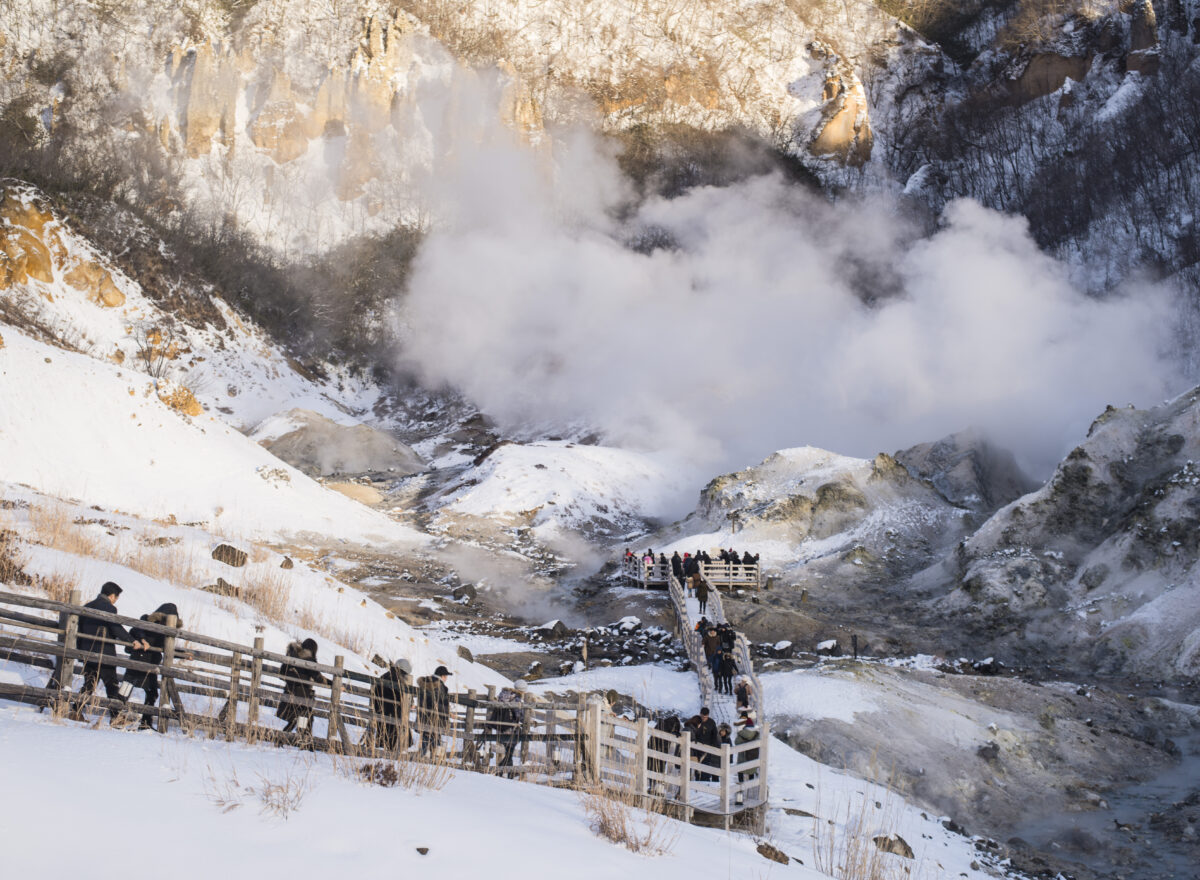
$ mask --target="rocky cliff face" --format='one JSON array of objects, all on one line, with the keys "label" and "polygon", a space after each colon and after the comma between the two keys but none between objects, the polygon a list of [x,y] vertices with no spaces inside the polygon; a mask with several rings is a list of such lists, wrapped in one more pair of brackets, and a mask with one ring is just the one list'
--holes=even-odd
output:
[{"label": "rocky cliff face", "polygon": [[[475,103],[525,141],[551,153],[549,130],[580,123],[653,143],[655,132],[743,130],[798,160],[830,186],[894,189],[934,209],[962,194],[1030,217],[1041,242],[1090,265],[1080,277],[1095,289],[1111,285],[1147,260],[1189,278],[1199,252],[1195,222],[1177,208],[1200,180],[1195,154],[1182,146],[1193,138],[1199,12],[1195,0],[1003,0],[957,4],[919,0],[729,4],[563,0],[498,7],[467,0],[451,2],[359,0],[323,7],[295,0],[153,2],[98,8],[82,0],[36,1],[0,9],[0,134],[43,153],[38,162],[73,163],[77,174],[143,190],[140,197],[166,213],[187,204],[214,222],[236,221],[273,246],[324,250],[357,235],[426,221],[425,181],[455,149],[463,109]],[[1139,147],[1148,128],[1164,131],[1165,143]]]}]

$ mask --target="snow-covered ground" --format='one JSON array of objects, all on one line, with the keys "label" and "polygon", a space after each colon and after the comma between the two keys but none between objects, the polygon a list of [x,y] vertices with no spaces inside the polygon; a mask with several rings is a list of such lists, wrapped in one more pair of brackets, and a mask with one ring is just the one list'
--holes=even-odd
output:
[{"label": "snow-covered ground", "polygon": [[[318,661],[331,663],[335,654],[345,655],[347,668],[372,674],[382,671],[369,662],[376,653],[387,660],[407,658],[420,676],[443,664],[453,672],[455,686],[482,690],[488,685],[503,686],[508,680],[486,666],[468,662],[457,655],[457,640],[449,634],[416,630],[364,594],[315,565],[296,560],[292,569],[280,568],[284,555],[261,546],[234,542],[250,556],[245,566],[236,568],[214,560],[211,553],[222,537],[197,527],[161,524],[56,501],[0,482],[0,496],[14,508],[0,513],[0,528],[10,529],[23,539],[19,549],[24,570],[31,576],[65,580],[90,600],[107,580],[123,586],[120,613],[136,618],[166,602],[175,603],[187,630],[249,646],[261,634],[267,650],[282,653],[291,640],[314,637],[319,643]],[[201,590],[220,578],[242,594],[245,600]],[[0,589],[36,593],[31,589],[0,583]],[[70,547],[75,551],[37,544],[35,540]]]},{"label": "snow-covered ground", "polygon": [[[182,878],[259,875],[277,877],[323,872],[365,878],[403,876],[469,878],[654,876],[660,880],[693,880],[698,877],[763,878],[783,876],[817,880],[833,873],[818,869],[820,846],[855,839],[870,847],[872,835],[899,833],[914,849],[914,859],[884,855],[889,876],[928,878],[986,877],[970,867],[975,854],[970,841],[945,831],[935,817],[925,818],[886,791],[817,765],[775,741],[770,751],[773,808],[765,840],[802,863],[776,864],[756,853],[757,838],[664,820],[666,854],[638,855],[594,835],[578,794],[469,772],[456,772],[440,791],[378,787],[355,780],[350,762],[295,750],[100,729],[53,721],[26,707],[0,706],[0,827],[22,831],[5,835],[4,870],[10,876],[124,877],[132,870],[121,854],[168,866],[172,876]],[[264,805],[272,789],[295,800],[286,817]],[[75,785],[87,787],[91,794],[79,797]]]}]

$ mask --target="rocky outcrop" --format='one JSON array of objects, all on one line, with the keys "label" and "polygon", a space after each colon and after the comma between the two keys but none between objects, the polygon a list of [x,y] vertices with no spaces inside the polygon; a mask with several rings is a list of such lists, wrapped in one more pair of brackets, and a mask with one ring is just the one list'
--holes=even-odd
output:
[{"label": "rocky outcrop", "polygon": [[126,300],[125,294],[117,287],[110,271],[98,263],[79,259],[66,273],[63,280],[72,287],[83,293],[94,303],[110,308],[122,306]]},{"label": "rocky outcrop", "polygon": [[1051,94],[1061,89],[1068,79],[1078,82],[1082,82],[1091,66],[1092,59],[1091,55],[1077,56],[1048,52],[1035,55],[1029,60],[1021,74],[1008,86],[1013,103],[1023,104]]},{"label": "rocky outcrop", "polygon": [[930,443],[923,443],[895,453],[895,459],[917,478],[929,481],[951,503],[977,512],[990,514],[1000,507],[1037,488],[1038,484],[1023,473],[1012,454],[993,445],[977,431],[963,431]]},{"label": "rocky outcrop", "polygon": [[1126,59],[1126,69],[1150,76],[1157,74],[1160,65],[1158,28],[1155,10],[1150,0],[1127,0],[1121,10],[1130,16],[1130,26],[1129,49]]},{"label": "rocky outcrop", "polygon": [[62,244],[55,229],[57,222],[50,207],[43,201],[25,190],[10,187],[0,190],[0,289],[30,281],[38,281],[48,284],[54,281],[55,255],[63,252]]},{"label": "rocky outcrop", "polygon": [[1194,427],[1200,422],[1199,388],[1169,404],[1147,411],[1110,408],[1095,421],[1086,440],[1068,455],[1044,487],[1002,508],[965,542],[958,555],[956,589],[938,606],[959,611],[964,628],[1021,660],[1033,646],[1071,668],[1163,678],[1200,676],[1200,471],[1200,440]]},{"label": "rocky outcrop", "polygon": [[[304,472],[314,476],[377,474],[392,478],[407,476],[425,469],[425,462],[409,447],[381,431],[362,424],[343,425],[310,410],[295,409],[271,418],[250,435],[278,457]],[[364,495],[365,487],[355,484],[339,484],[346,489],[330,483],[331,487],[371,504],[378,503],[383,499],[375,489],[370,501]]]},{"label": "rocky outcrop", "polygon": [[814,131],[808,149],[815,157],[835,159],[841,163],[853,166],[861,165],[870,160],[874,139],[869,120],[867,98],[861,81],[851,70],[832,71],[827,75],[822,96],[823,103],[820,123]]}]

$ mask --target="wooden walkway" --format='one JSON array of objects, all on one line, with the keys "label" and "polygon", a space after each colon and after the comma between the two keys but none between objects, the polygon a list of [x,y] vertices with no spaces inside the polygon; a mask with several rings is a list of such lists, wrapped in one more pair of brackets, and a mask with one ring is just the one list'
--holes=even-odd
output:
[{"label": "wooden walkway", "polygon": [[[0,658],[27,667],[26,684],[0,683],[0,699],[28,703],[69,716],[115,709],[154,717],[161,733],[175,726],[190,734],[331,751],[357,758],[436,761],[450,767],[517,776],[528,781],[557,786],[585,787],[594,785],[676,805],[689,820],[698,812],[723,817],[727,826],[733,816],[764,804],[767,730],[761,709],[762,739],[741,746],[716,749],[652,729],[647,718],[627,719],[613,714],[601,696],[580,694],[575,701],[498,702],[495,690],[449,694],[449,712],[435,717],[418,709],[418,688],[405,688],[399,750],[382,749],[372,729],[380,720],[371,711],[371,675],[346,669],[341,655],[330,665],[294,659],[264,649],[261,636],[250,647],[196,633],[126,617],[83,608],[78,591],[65,603],[28,595],[0,592]],[[118,655],[112,665],[160,675],[163,686],[156,706],[79,694],[82,672],[77,664],[99,658],[77,648],[80,616],[164,635],[163,663],[152,666]],[[285,682],[299,680],[282,674],[284,664],[321,674],[312,700],[286,694]],[[309,731],[288,733],[273,710],[285,703],[302,708],[313,717]],[[686,599],[675,604],[690,658],[696,650]],[[437,743],[433,754],[422,757],[414,747],[421,733]],[[517,708],[518,722],[494,721],[496,711]],[[511,768],[500,765],[505,743],[516,743]],[[711,676],[700,683],[707,700],[712,694]]]}]

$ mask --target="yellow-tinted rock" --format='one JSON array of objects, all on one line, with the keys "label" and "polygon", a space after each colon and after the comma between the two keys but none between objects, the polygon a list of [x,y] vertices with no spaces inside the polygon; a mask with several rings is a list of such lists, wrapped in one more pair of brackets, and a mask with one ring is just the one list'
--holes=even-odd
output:
[{"label": "yellow-tinted rock", "polygon": [[1091,65],[1091,58],[1086,56],[1074,57],[1063,56],[1053,53],[1044,53],[1033,57],[1012,87],[1013,98],[1019,103],[1025,103],[1050,94],[1060,89],[1068,78],[1080,83],[1084,79]]},{"label": "yellow-tinted rock", "polygon": [[853,73],[829,72],[822,95],[826,103],[822,119],[809,146],[812,155],[836,159],[847,165],[860,165],[869,160],[873,144],[873,134],[870,127],[866,95],[861,83]]},{"label": "yellow-tinted rock", "polygon": [[255,145],[269,154],[279,164],[287,163],[301,156],[307,151],[309,135],[307,122],[298,111],[289,80],[285,74],[277,71],[273,77],[265,102],[249,126],[249,134]]},{"label": "yellow-tinted rock", "polygon": [[49,283],[53,281],[53,268],[51,254],[45,244],[26,229],[8,227],[0,230],[0,289],[34,280]]},{"label": "yellow-tinted rock", "polygon": [[64,280],[74,288],[86,294],[91,301],[106,307],[119,307],[125,303],[126,297],[116,286],[109,271],[99,264],[91,262],[80,262],[65,275]]},{"label": "yellow-tinted rock", "polygon": [[188,87],[186,110],[184,115],[185,147],[189,157],[197,158],[208,154],[216,137],[223,146],[232,147],[235,112],[240,83],[235,60],[225,52],[215,52],[211,43],[205,43],[195,50]]}]

